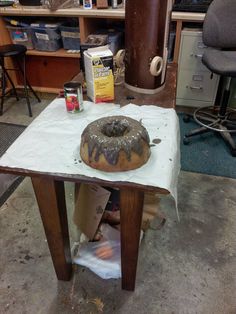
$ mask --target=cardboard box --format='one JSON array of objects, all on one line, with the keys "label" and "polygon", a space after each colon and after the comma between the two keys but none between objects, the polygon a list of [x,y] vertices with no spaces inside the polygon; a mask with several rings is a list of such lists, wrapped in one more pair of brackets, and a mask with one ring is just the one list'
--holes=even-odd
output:
[{"label": "cardboard box", "polygon": [[111,51],[107,46],[100,46],[102,47],[92,48],[85,51],[84,52],[85,75],[87,87],[87,95],[94,103],[114,101],[114,87],[113,64],[113,55]]},{"label": "cardboard box", "polygon": [[80,184],[80,186],[76,186],[75,195],[75,204],[74,217],[74,222],[81,232],[83,232],[91,241],[94,237],[106,206],[110,196],[111,192],[97,185],[85,184]]}]

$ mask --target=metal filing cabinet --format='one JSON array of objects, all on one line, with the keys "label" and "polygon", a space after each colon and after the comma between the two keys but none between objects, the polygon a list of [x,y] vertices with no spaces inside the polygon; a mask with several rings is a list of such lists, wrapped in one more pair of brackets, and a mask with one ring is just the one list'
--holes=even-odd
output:
[{"label": "metal filing cabinet", "polygon": [[179,105],[193,107],[198,107],[210,105],[213,105],[215,99],[219,81],[219,76],[210,72],[202,63],[201,59],[204,51],[207,47],[203,45],[202,38],[202,31],[189,29],[184,29],[181,34],[181,40],[179,57],[178,68],[177,95],[176,104]]}]

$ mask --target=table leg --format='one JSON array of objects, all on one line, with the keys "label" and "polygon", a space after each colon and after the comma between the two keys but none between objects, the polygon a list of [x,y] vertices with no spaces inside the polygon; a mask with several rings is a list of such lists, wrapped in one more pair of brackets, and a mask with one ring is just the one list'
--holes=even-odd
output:
[{"label": "table leg", "polygon": [[144,192],[140,191],[136,189],[130,189],[120,189],[120,198],[121,220],[121,257],[122,279],[122,289],[133,291],[135,288],[136,271],[138,258],[141,224],[142,220]]},{"label": "table leg", "polygon": [[51,255],[55,270],[58,280],[70,280],[72,269],[71,255],[69,237],[67,217],[66,208],[65,197],[64,182],[60,181],[56,181],[48,178],[34,177],[32,181],[40,212],[46,236]]}]

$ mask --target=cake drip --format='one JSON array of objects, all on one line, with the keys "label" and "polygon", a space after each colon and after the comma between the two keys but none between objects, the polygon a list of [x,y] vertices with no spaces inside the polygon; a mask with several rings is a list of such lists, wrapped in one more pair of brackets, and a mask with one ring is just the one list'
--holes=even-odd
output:
[{"label": "cake drip", "polygon": [[132,151],[141,156],[143,152],[143,148],[139,141],[143,141],[149,145],[150,139],[147,130],[137,121],[128,117],[122,116],[113,116],[99,119],[89,124],[85,129],[82,134],[83,142],[81,145],[87,143],[88,147],[88,152],[90,160],[94,155],[94,160],[98,162],[100,154],[104,154],[105,157],[108,163],[112,165],[116,165],[119,157],[119,153],[122,149],[125,152],[126,156],[129,161],[131,160],[131,153]]}]

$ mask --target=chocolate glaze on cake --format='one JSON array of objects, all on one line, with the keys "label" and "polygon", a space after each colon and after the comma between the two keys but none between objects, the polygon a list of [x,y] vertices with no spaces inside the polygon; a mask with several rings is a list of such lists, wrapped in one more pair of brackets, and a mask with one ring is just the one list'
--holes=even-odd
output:
[{"label": "chocolate glaze on cake", "polygon": [[84,130],[82,134],[81,141],[81,148],[86,142],[88,146],[88,155],[90,160],[93,157],[95,161],[98,161],[101,154],[105,155],[105,158],[110,165],[116,165],[119,157],[119,153],[122,149],[125,153],[128,161],[131,159],[131,153],[134,152],[140,156],[143,154],[143,145],[141,145],[142,141],[143,141],[149,146],[150,139],[147,130],[142,126],[140,122],[131,118],[123,116],[113,116],[109,117],[106,117],[96,120],[88,125]]}]

